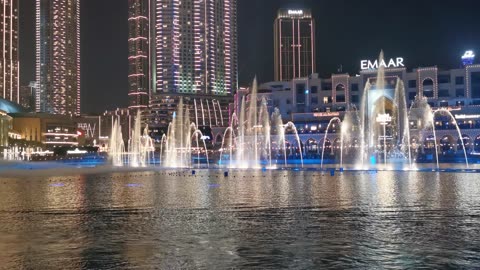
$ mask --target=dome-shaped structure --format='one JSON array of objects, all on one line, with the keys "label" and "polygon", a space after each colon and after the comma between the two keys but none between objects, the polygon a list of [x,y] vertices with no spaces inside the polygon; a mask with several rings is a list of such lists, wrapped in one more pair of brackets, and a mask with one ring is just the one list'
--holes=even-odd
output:
[{"label": "dome-shaped structure", "polygon": [[22,113],[27,111],[23,108],[23,107],[18,104],[11,102],[7,100],[3,99],[0,98],[0,110],[3,111],[4,111],[9,114],[12,113]]}]

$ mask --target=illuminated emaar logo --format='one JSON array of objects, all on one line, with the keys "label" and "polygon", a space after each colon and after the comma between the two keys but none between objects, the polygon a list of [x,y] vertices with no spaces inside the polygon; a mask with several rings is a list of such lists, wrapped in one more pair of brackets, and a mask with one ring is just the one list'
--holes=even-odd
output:
[{"label": "illuminated emaar logo", "polygon": [[288,10],[288,15],[303,15],[303,10]]},{"label": "illuminated emaar logo", "polygon": [[471,50],[467,51],[466,51],[462,57],[462,59],[474,58],[475,56],[474,52]]},{"label": "illuminated emaar logo", "polygon": [[475,57],[475,55],[473,51],[471,50],[467,50],[462,57],[462,62],[464,65],[464,66],[468,65],[472,65],[474,61]]},{"label": "illuminated emaar logo", "polygon": [[362,60],[361,63],[361,70],[374,70],[380,68],[378,67],[390,68],[394,68],[405,67],[404,63],[404,59],[402,57],[398,57],[394,59],[393,58],[388,61],[383,60],[379,62],[378,60],[373,61],[373,62],[369,60]]}]

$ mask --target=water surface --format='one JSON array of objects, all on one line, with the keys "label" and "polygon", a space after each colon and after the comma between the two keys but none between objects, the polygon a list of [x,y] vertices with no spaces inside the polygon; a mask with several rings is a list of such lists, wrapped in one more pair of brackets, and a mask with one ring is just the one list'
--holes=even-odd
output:
[{"label": "water surface", "polygon": [[267,171],[235,170],[226,178],[220,170],[204,170],[192,175],[191,171],[120,172],[114,173],[80,174],[69,176],[29,176],[0,178],[0,268],[9,269],[180,269],[220,269],[235,268],[300,269],[397,268],[480,268],[480,178],[478,174],[465,173],[405,172],[347,172],[333,176],[312,171]]}]

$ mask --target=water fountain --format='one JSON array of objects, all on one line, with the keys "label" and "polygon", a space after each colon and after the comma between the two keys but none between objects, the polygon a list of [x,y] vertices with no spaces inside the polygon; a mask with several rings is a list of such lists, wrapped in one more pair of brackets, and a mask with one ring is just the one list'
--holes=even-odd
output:
[{"label": "water fountain", "polygon": [[[453,121],[453,125],[454,123],[459,138],[462,138],[462,134],[457,122],[454,117],[450,111],[444,108],[440,108],[432,112],[432,123],[433,121],[434,123],[434,118],[436,114],[442,113],[448,115]],[[437,140],[435,124],[433,123],[433,131],[435,142],[435,147],[436,155],[437,163],[436,161],[437,167],[438,170],[439,168],[438,147],[438,142]],[[469,167],[469,163],[467,154],[465,146],[463,139],[460,139],[462,146],[465,162],[467,168]]]},{"label": "water fountain", "polygon": [[[173,168],[187,168],[192,167],[192,151],[197,151],[198,166],[200,166],[200,152],[204,150],[207,162],[207,166],[209,165],[208,150],[202,133],[193,122],[191,122],[188,106],[184,106],[183,99],[180,99],[177,110],[173,115],[172,122],[169,124],[167,134],[162,137],[160,148],[160,159],[163,161],[161,166]],[[203,150],[201,150],[202,147],[199,142],[199,137],[203,142]],[[192,147],[192,140],[195,140],[196,144],[195,148]]]},{"label": "water fountain", "polygon": [[131,132],[131,136],[128,142],[128,152],[126,150],[120,123],[116,120],[114,121],[109,146],[109,156],[114,166],[123,166],[125,165],[133,167],[144,167],[153,163],[154,153],[155,149],[153,141],[148,134],[148,126],[141,130],[141,113],[139,110],[134,120],[134,126]]},{"label": "water fountain", "polygon": [[[412,163],[410,144],[410,133],[408,115],[408,109],[406,103],[405,87],[402,81],[398,78],[389,79],[395,81],[393,89],[390,83],[387,87],[385,75],[385,67],[381,64],[378,69],[376,80],[369,80],[366,84],[361,101],[360,118],[360,123],[361,143],[359,155],[359,163],[357,167],[364,168],[368,167],[365,163],[366,157],[370,157],[370,160],[377,160],[371,156],[381,152],[384,166],[389,163],[389,159],[398,158],[396,154],[403,156],[403,163],[407,163],[410,167]],[[381,63],[385,60],[381,51],[378,62]]]},{"label": "water fountain", "polygon": [[122,134],[121,127],[116,119],[114,122],[110,139],[109,150],[109,156],[114,166],[123,166],[124,164],[124,160],[123,158],[125,154],[125,145]]},{"label": "water fountain", "polygon": [[[321,158],[321,169],[323,169],[324,157],[325,147],[326,139],[327,141],[328,132],[332,124],[335,122],[339,123],[341,128],[342,128],[342,122],[340,118],[336,117],[335,117],[330,120],[328,125],[327,126],[324,137],[323,142]],[[343,164],[343,148],[344,136],[344,132],[341,132],[341,145],[340,147],[341,153],[340,165],[342,168]]]},{"label": "water fountain", "polygon": [[[418,96],[411,106],[407,108],[407,96],[403,81],[397,76],[385,76],[385,65],[379,65],[376,76],[370,76],[366,82],[359,109],[348,103],[344,116],[334,117],[330,119],[324,133],[320,134],[322,144],[321,153],[317,150],[317,155],[309,156],[308,163],[318,163],[322,170],[326,160],[333,156],[337,164],[343,169],[345,163],[358,169],[382,168],[413,169],[419,155],[425,153],[425,148],[412,150],[411,118],[423,124],[415,128],[415,135],[433,131],[436,167],[439,168],[439,159],[437,135],[435,128],[434,117],[441,114],[447,115],[452,119],[459,137],[463,137],[461,131],[452,114],[446,109],[432,110],[424,97]],[[162,167],[179,168],[201,167],[200,160],[204,157],[209,167],[209,151],[220,155],[213,155],[218,165],[233,168],[265,168],[280,164],[287,167],[289,163],[297,163],[293,159],[300,160],[302,168],[307,147],[304,148],[299,131],[293,122],[284,123],[279,109],[274,107],[271,116],[266,98],[258,92],[258,85],[255,77],[249,94],[241,98],[238,111],[232,113],[226,127],[220,131],[223,135],[220,149],[208,149],[204,135],[197,125],[225,124],[219,101],[200,100],[198,104],[196,99],[192,104],[195,112],[193,123],[190,114],[190,108],[180,100],[167,131],[162,137],[158,146],[160,163]],[[146,166],[151,163],[154,146],[148,134],[148,127],[141,129],[141,115],[137,114],[126,152],[119,122],[114,122],[110,146],[110,157],[114,165]],[[325,148],[333,125],[340,135],[335,141],[336,145],[332,145],[332,155],[327,157]],[[469,163],[465,143],[461,140],[466,167]],[[380,52],[378,63],[383,63],[383,52]],[[292,144],[287,146],[287,137]],[[207,112],[209,121],[204,118]],[[201,107],[201,114],[196,110]]]},{"label": "water fountain", "polygon": [[[226,129],[221,146],[222,152],[226,149],[225,138],[230,134],[229,143],[230,160],[229,167],[246,168],[260,168],[266,166],[273,167],[272,148],[272,138],[277,138],[276,142],[277,148],[283,145],[283,152],[284,164],[287,165],[287,156],[285,135],[287,129],[292,130],[300,150],[300,158],[303,167],[303,154],[301,148],[301,141],[298,135],[298,132],[294,124],[290,122],[284,125],[277,108],[270,118],[266,99],[262,97],[259,105],[257,80],[255,79],[252,85],[252,90],[247,101],[244,96],[241,101],[240,116],[236,126],[232,120],[230,127]],[[277,132],[276,136],[272,135],[272,126]],[[222,155],[220,164],[223,164],[223,153]],[[235,154],[232,153],[235,148]]]}]

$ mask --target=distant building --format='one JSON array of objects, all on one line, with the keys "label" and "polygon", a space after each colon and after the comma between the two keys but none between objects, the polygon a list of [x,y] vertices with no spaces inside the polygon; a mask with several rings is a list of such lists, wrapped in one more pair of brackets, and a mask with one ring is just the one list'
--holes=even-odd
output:
[{"label": "distant building", "polygon": [[280,9],[274,24],[274,65],[275,81],[288,81],[297,78],[306,77],[311,74],[316,72],[315,35],[315,22],[310,10],[306,9]]},{"label": "distant building", "polygon": [[19,113],[23,113],[24,109],[16,103],[0,98],[0,151],[4,151],[11,147],[10,139],[19,139],[19,133],[13,130],[13,117],[9,114]]},{"label": "distant building", "polygon": [[[454,119],[443,113],[435,115],[434,122],[439,145],[455,145],[455,150],[459,147],[457,142],[463,140],[469,151],[480,153],[480,65],[468,65],[460,69],[442,70],[435,66],[427,67],[420,67],[410,70],[403,66],[403,62],[389,60],[390,67],[385,68],[385,80],[383,89],[377,88],[377,69],[368,67],[368,62],[358,74],[353,76],[346,74],[334,74],[328,78],[321,78],[316,74],[287,81],[275,81],[261,84],[258,88],[258,98],[265,98],[270,113],[278,107],[284,122],[293,121],[300,135],[302,142],[306,144],[309,139],[319,142],[317,133],[324,134],[329,123],[334,117],[344,118],[348,111],[357,111],[364,105],[370,119],[378,119],[375,109],[380,102],[384,103],[387,113],[398,124],[402,116],[397,115],[396,108],[405,102],[408,109],[416,103],[418,97],[424,97],[424,102],[434,110],[445,109],[453,115]],[[417,114],[416,109],[412,108],[408,117],[412,138],[417,143],[422,142],[426,148],[432,148],[433,133],[431,129],[424,129],[423,114]],[[405,94],[396,91],[397,84],[401,80],[404,86]],[[338,140],[339,132],[334,130],[329,135],[331,141]],[[458,123],[462,133],[462,139],[458,135],[453,122]],[[366,93],[364,86],[368,83],[372,85]],[[365,104],[362,105],[362,100],[365,96]],[[376,66],[373,61],[370,66]]]},{"label": "distant building", "polygon": [[80,115],[80,0],[36,0],[36,59],[36,80],[38,83],[38,88],[36,94],[36,111],[55,114],[70,115]]},{"label": "distant building", "polygon": [[28,86],[24,85],[20,87],[20,100],[19,104],[26,109],[30,111],[35,111],[35,82],[31,82]]},{"label": "distant building", "polygon": [[1,24],[0,31],[0,98],[19,103],[19,54],[19,4],[20,0],[2,0],[0,6],[0,20]]},{"label": "distant building", "polygon": [[13,113],[9,115],[13,117],[13,129],[20,134],[22,139],[28,142],[34,142],[45,146],[46,149],[52,149],[56,147],[75,147],[79,145],[78,139],[80,136],[77,131],[76,123],[72,117],[63,115],[57,115],[42,113]]},{"label": "distant building", "polygon": [[151,59],[151,88],[150,113],[147,117],[150,126],[167,126],[171,120],[181,97],[189,109],[193,122],[200,126],[222,126],[227,124],[228,114],[228,106],[232,99],[232,93],[237,87],[237,0],[216,0],[194,1],[166,0],[151,0],[150,21]]},{"label": "distant building", "polygon": [[99,127],[98,130],[99,141],[107,143],[111,136],[113,128],[115,121],[117,121],[121,127],[122,135],[125,142],[127,143],[130,137],[133,124],[136,114],[131,110],[127,108],[117,108],[119,109],[109,111],[105,111],[100,117]]},{"label": "distant building", "polygon": [[8,148],[9,146],[9,134],[11,133],[12,129],[12,117],[8,115],[5,111],[1,110],[0,111],[0,151],[4,151],[3,150]]},{"label": "distant building", "polygon": [[150,86],[150,57],[149,8],[149,0],[129,0],[129,16],[128,20],[129,28],[129,37],[128,41],[129,47],[129,53],[128,57],[129,65],[129,109],[143,109],[147,108],[149,104]]}]

